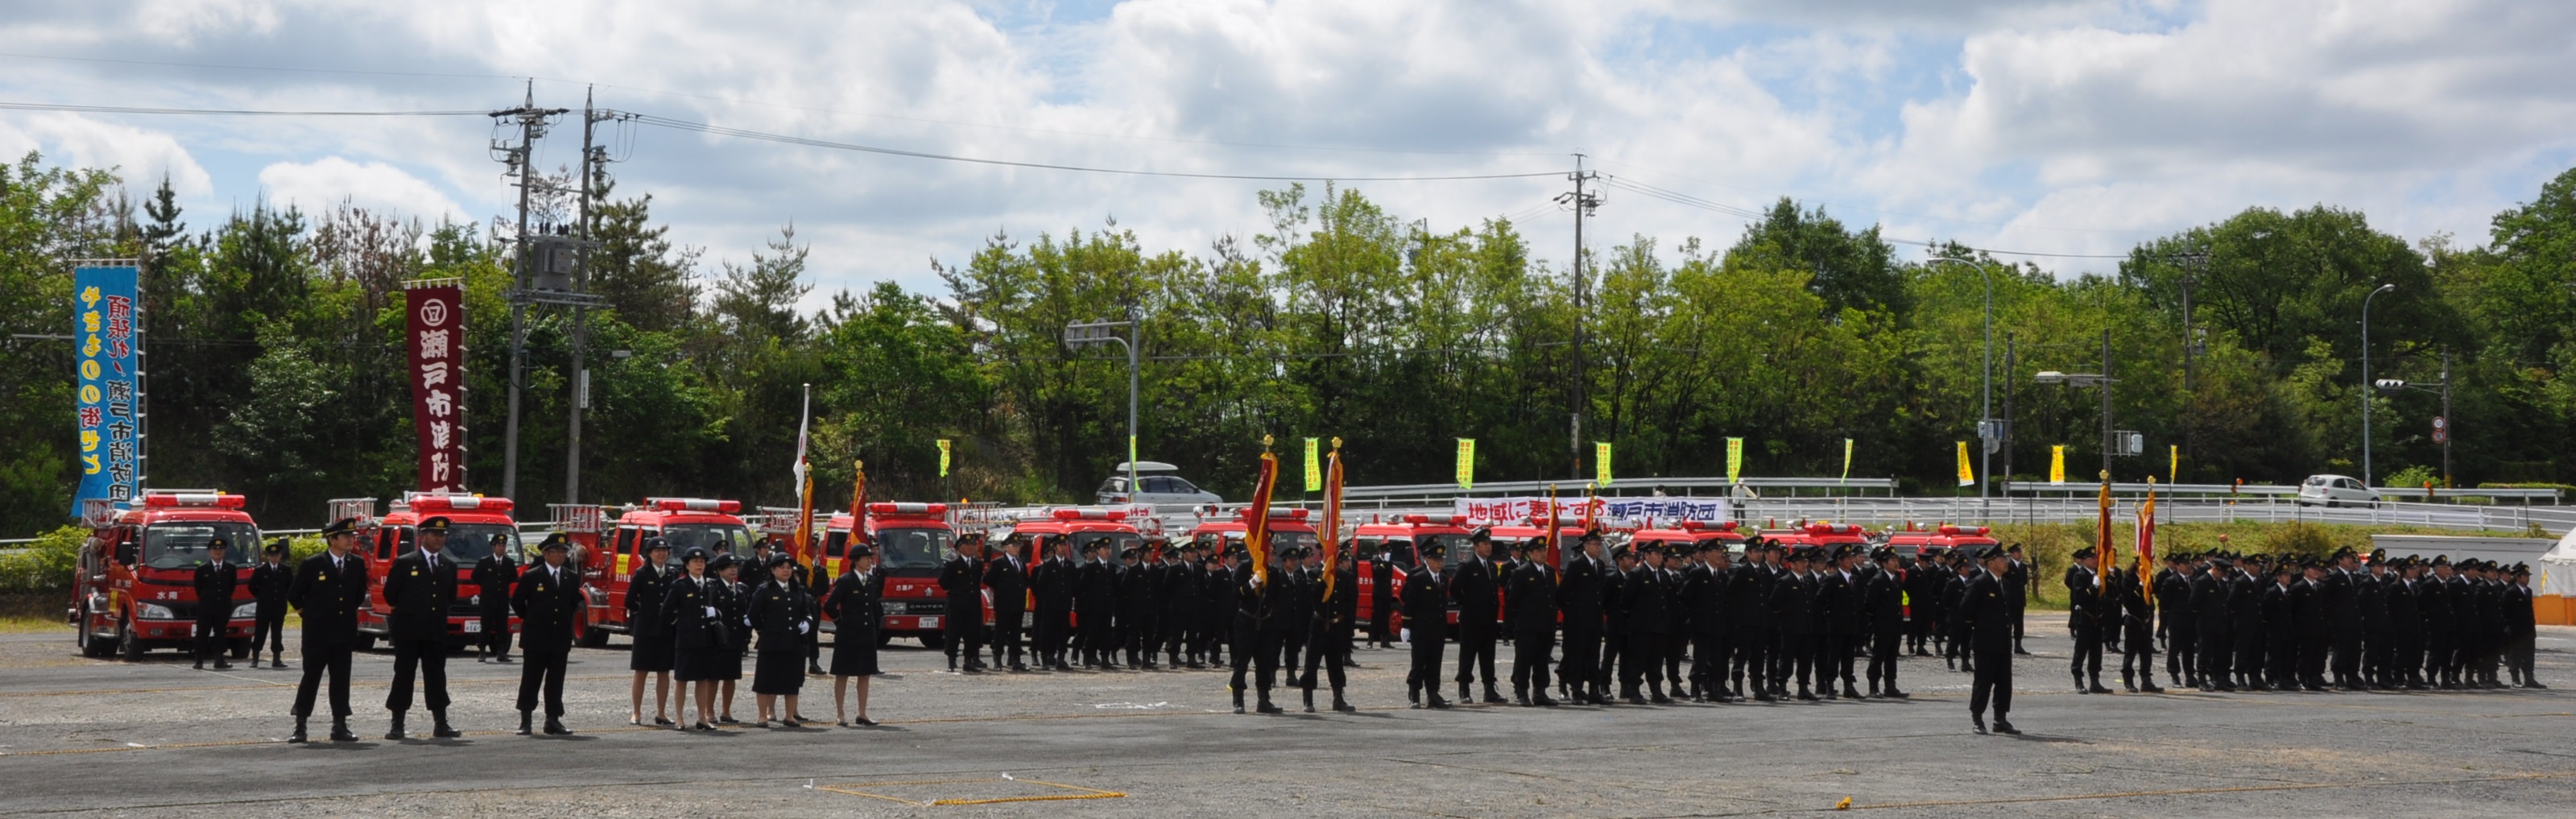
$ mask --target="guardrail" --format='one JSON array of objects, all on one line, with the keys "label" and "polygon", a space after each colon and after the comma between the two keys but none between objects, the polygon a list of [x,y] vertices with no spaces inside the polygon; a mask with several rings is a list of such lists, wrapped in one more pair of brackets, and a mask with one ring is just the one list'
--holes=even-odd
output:
[{"label": "guardrail", "polygon": [[[1615,482],[1612,486],[1595,490],[1595,494],[1610,497],[1644,496],[1658,489],[1733,488],[1739,484],[1764,495],[1785,494],[1795,497],[1805,490],[1819,490],[1819,494],[1877,492],[1893,497],[1898,482],[1883,478],[1851,478],[1745,477],[1733,482],[1723,477],[1673,477],[1669,478],[1633,478]],[[1354,506],[1372,505],[1383,508],[1404,500],[1427,501],[1464,497],[1544,495],[1552,485],[1560,495],[1581,496],[1588,481],[1569,479],[1552,481],[1481,482],[1466,490],[1451,483],[1400,485],[1347,486],[1343,497]]]},{"label": "guardrail", "polygon": [[[2268,497],[2295,497],[2299,487],[2290,485],[2176,484],[2152,484],[2151,488],[2161,497],[2191,496]],[[2463,488],[2431,490],[2431,499],[2478,497],[2501,500],[2518,499],[2528,504],[2537,499],[2554,505],[2562,501],[2561,491],[2548,488]],[[2000,491],[2006,494],[2059,495],[2091,497],[2099,491],[2100,484],[2079,482],[2060,483],[2012,481],[2002,483]],[[2425,498],[2428,492],[2422,487],[2378,487],[2371,490],[2384,498]],[[2151,486],[2145,483],[2112,483],[2114,497],[2144,496]]]},{"label": "guardrail", "polygon": [[[2307,507],[2279,497],[2255,497],[2231,502],[2197,498],[2158,498],[2158,522],[2275,522],[2301,520],[2312,522],[2365,525],[2405,525],[2464,530],[2524,532],[2536,525],[2555,536],[2576,528],[2576,507],[2503,505],[2497,506],[2387,502],[2365,507]],[[1738,515],[1749,522],[1824,520],[1882,525],[1903,524],[2085,523],[2096,520],[2100,510],[2094,497],[2052,498],[2020,496],[1994,499],[1859,498],[1847,499],[1764,499],[1742,503]],[[2115,498],[2113,513],[2116,522],[2134,520],[2139,503]]]}]

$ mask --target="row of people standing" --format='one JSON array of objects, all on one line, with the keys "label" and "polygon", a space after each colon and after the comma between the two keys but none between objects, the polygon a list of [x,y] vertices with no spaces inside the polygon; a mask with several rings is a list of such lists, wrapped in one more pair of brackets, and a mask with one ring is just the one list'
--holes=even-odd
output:
[{"label": "row of people standing", "polygon": [[[2163,568],[2149,580],[2161,620],[2156,630],[2168,647],[2167,676],[2176,684],[2206,691],[2269,690],[2456,690],[2513,686],[2545,688],[2531,672],[2536,635],[2529,567],[2472,559],[2453,562],[2447,556],[2390,558],[2377,549],[2365,560],[2348,548],[2321,560],[2216,553],[2166,555]],[[2123,599],[2138,597],[2145,589],[2133,577],[2123,582]]]},{"label": "row of people standing", "polygon": [[[701,731],[741,723],[732,712],[749,657],[756,727],[800,727],[814,720],[801,714],[800,697],[809,672],[815,671],[815,638],[825,616],[839,623],[832,670],[837,725],[876,725],[867,715],[869,679],[878,673],[876,629],[882,615],[883,583],[871,548],[854,544],[848,557],[849,571],[818,596],[806,585],[802,568],[784,554],[743,560],[730,553],[711,555],[704,549],[691,547],[671,570],[667,543],[657,538],[645,543],[646,562],[630,578],[626,603],[633,642],[630,725],[646,725],[641,702],[648,680],[656,683],[653,725]],[[658,681],[673,678],[681,685],[678,697],[665,699]],[[855,720],[851,717],[849,692],[857,691]]]}]

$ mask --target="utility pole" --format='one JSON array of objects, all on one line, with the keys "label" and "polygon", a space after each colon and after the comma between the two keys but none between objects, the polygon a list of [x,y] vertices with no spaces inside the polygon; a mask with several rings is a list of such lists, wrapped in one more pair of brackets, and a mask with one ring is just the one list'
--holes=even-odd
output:
[{"label": "utility pole", "polygon": [[2016,371],[2015,340],[2014,333],[2008,330],[2006,334],[2006,386],[2002,419],[2003,439],[2001,445],[2004,458],[2004,475],[2014,474],[2013,446],[2016,433],[2014,406],[2015,382],[2013,376]]},{"label": "utility pole", "polygon": [[2110,329],[2106,326],[2103,332],[2102,361],[2102,404],[2101,413],[2103,426],[2102,471],[2107,484],[2114,451],[2117,447],[2116,435],[2112,420],[2112,401],[2113,367]]},{"label": "utility pole", "polygon": [[2450,398],[2452,390],[2451,354],[2446,345],[2442,349],[2442,391],[2441,395],[2442,411],[2442,428],[2441,432],[2443,489],[2452,489],[2451,442],[2456,436],[2455,431],[2456,424],[2451,416]]},{"label": "utility pole", "polygon": [[[514,147],[496,139],[491,148],[507,166],[506,177],[516,177],[519,190],[515,241],[518,246],[515,262],[520,288],[532,274],[528,237],[528,216],[533,174],[531,149],[534,140],[543,136],[549,118],[567,112],[563,109],[540,109],[533,106],[533,81],[528,84],[521,106],[489,113],[498,126],[505,120],[515,121],[519,131],[519,144]],[[504,454],[503,496],[516,497],[520,399],[524,368],[525,302],[513,298],[511,310],[512,326]]]},{"label": "utility pole", "polygon": [[[568,403],[567,451],[564,504],[580,503],[581,441],[584,413],[588,407],[590,374],[586,366],[587,304],[574,304],[573,310],[570,357],[570,367],[573,395]],[[613,118],[615,114],[594,108],[595,92],[586,89],[583,113],[583,145],[579,176],[575,230],[580,241],[575,286],[577,292],[586,293],[591,244],[590,213],[593,174],[598,164],[603,164],[602,149],[595,144],[595,125],[605,118]]]},{"label": "utility pole", "polygon": [[1582,425],[1588,402],[1588,385],[1585,375],[1585,296],[1588,289],[1588,275],[1586,271],[1583,233],[1585,221],[1604,199],[1599,193],[1586,192],[1586,184],[1599,177],[1598,172],[1583,170],[1584,154],[1576,153],[1576,171],[1567,177],[1576,184],[1574,192],[1557,196],[1556,201],[1570,206],[1575,216],[1575,241],[1572,267],[1575,326],[1572,347],[1573,394],[1570,433],[1572,476],[1579,481],[1584,478]]},{"label": "utility pole", "polygon": [[2205,252],[2197,252],[2184,256],[2189,265],[2181,282],[2181,302],[2185,337],[2183,353],[2185,362],[2184,383],[2185,400],[2182,424],[2185,437],[2183,452],[2185,457],[2196,459],[2196,418],[2194,412],[2196,397],[2196,357],[2202,353],[2202,333],[2193,321],[2192,291],[2200,274],[2204,272],[2208,257]]}]

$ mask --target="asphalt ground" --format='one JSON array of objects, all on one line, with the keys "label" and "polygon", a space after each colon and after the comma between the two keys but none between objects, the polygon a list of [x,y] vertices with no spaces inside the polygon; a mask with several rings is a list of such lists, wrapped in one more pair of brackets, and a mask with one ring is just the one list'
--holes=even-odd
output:
[{"label": "asphalt ground", "polygon": [[[1288,716],[1232,715],[1223,674],[1209,670],[951,675],[941,655],[902,643],[885,650],[870,713],[882,727],[835,729],[827,678],[810,679],[801,710],[827,727],[687,733],[627,726],[626,649],[575,650],[567,693],[573,737],[515,737],[516,666],[450,659],[457,741],[383,741],[390,653],[361,654],[355,663],[352,725],[365,742],[283,744],[297,670],[192,671],[180,656],[157,652],[137,664],[79,658],[67,633],[0,635],[0,815],[149,816],[1210,816],[1717,816],[1834,811],[1839,803],[1869,816],[2565,816],[2576,795],[2576,629],[2543,627],[2538,667],[2550,690],[2409,693],[2076,695],[2064,670],[2069,641],[2035,614],[2030,656],[2017,660],[2016,737],[1973,735],[1965,711],[1967,677],[1930,658],[1905,659],[1899,677],[1913,699],[1770,704],[1408,710],[1403,699],[1404,650],[1360,650],[1350,694],[1359,714],[1300,714],[1294,693],[1280,692]],[[754,713],[746,681],[733,713],[747,721]],[[426,714],[415,705],[410,728],[426,732]]]}]

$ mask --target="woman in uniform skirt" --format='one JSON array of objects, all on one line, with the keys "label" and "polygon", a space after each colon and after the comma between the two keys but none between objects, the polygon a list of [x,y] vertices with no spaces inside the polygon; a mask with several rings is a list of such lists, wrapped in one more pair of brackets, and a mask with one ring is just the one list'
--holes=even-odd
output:
[{"label": "woman in uniform skirt", "polygon": [[847,690],[854,677],[858,704],[857,725],[876,726],[866,715],[871,677],[879,673],[877,632],[882,619],[882,577],[872,571],[877,562],[872,549],[863,543],[850,546],[850,571],[834,581],[822,603],[822,612],[836,621],[836,633],[831,668],[838,725],[846,728],[852,722],[845,707]]},{"label": "woman in uniform skirt", "polygon": [[642,564],[632,572],[625,606],[632,643],[629,666],[632,671],[630,725],[643,725],[642,704],[648,679],[652,681],[655,706],[654,726],[675,725],[669,718],[670,688],[675,662],[675,647],[669,618],[662,610],[674,574],[668,566],[669,546],[663,538],[653,537],[644,540]]},{"label": "woman in uniform skirt", "polygon": [[[814,598],[794,579],[795,563],[778,556],[767,563],[770,580],[753,592],[748,621],[760,636],[753,685],[758,711],[757,726],[767,728],[773,713],[784,727],[802,727],[796,716],[798,695],[805,678],[806,657],[803,635],[813,628]],[[783,708],[775,707],[783,696]]]},{"label": "woman in uniform skirt", "polygon": [[[707,575],[708,557],[705,549],[692,547],[683,557],[684,574],[671,582],[660,610],[669,628],[672,666],[683,690],[680,711],[682,730],[712,730],[709,720],[722,656],[727,652],[718,582]],[[686,704],[692,699],[697,704],[698,721],[688,724]]]},{"label": "woman in uniform skirt", "polygon": [[744,624],[747,618],[751,589],[740,581],[741,561],[730,553],[718,555],[710,564],[710,572],[716,579],[714,589],[720,602],[715,604],[724,622],[730,625],[727,643],[717,652],[720,658],[718,664],[717,725],[734,725],[740,722],[730,714],[743,674],[743,661],[751,641],[751,630]]}]

